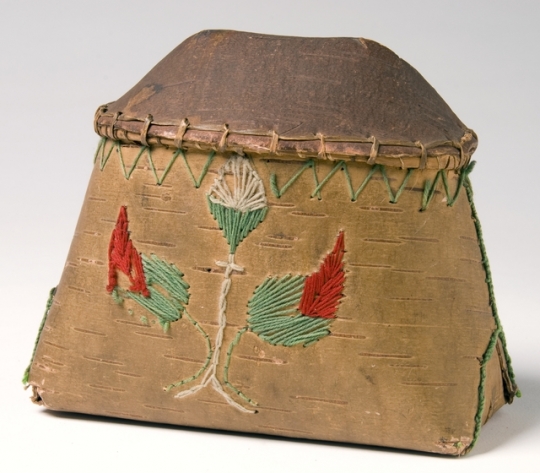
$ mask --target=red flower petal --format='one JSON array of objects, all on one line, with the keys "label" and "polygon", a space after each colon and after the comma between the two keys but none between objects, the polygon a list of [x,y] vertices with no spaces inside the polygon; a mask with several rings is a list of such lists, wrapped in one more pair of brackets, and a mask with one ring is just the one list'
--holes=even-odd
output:
[{"label": "red flower petal", "polygon": [[343,269],[344,241],[344,233],[340,232],[338,236],[333,250],[324,259],[318,271],[312,274],[306,278],[299,306],[300,312],[304,315],[312,317],[331,318],[335,318],[337,309],[341,298],[345,279],[345,274]]},{"label": "red flower petal", "polygon": [[139,292],[144,296],[148,298],[150,294],[147,287],[140,255],[135,248],[129,236],[127,213],[127,208],[122,206],[114,229],[111,236],[108,251],[108,280],[107,291],[112,292],[117,285],[117,269],[128,276],[131,283],[129,290],[135,292]]}]

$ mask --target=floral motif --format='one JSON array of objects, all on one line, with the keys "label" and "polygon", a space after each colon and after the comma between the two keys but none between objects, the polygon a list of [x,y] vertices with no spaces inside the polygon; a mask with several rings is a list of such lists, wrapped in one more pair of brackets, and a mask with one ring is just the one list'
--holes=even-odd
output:
[{"label": "floral motif", "polygon": [[141,257],[135,248],[129,236],[128,226],[127,211],[126,207],[122,206],[119,213],[116,224],[111,236],[108,251],[108,280],[107,291],[112,293],[117,285],[117,269],[128,276],[131,284],[129,290],[133,292],[139,292],[147,298],[150,294],[146,284]]},{"label": "floral motif", "polygon": [[[196,379],[205,371],[208,366],[213,353],[209,337],[199,324],[194,320],[186,310],[189,300],[189,286],[184,279],[184,274],[174,265],[163,260],[156,255],[140,255],[135,248],[129,236],[127,212],[127,208],[122,206],[114,229],[112,233],[109,248],[109,276],[107,290],[118,304],[122,304],[125,299],[131,299],[141,307],[156,317],[165,332],[169,330],[170,324],[178,320],[184,315],[205,340],[208,355],[201,368],[193,375],[188,378],[175,382],[166,387],[167,390],[180,386]],[[129,277],[131,285],[127,290],[118,285],[117,269]],[[140,317],[145,320],[146,316]]]},{"label": "floral motif", "polygon": [[[257,405],[229,382],[229,370],[233,350],[245,332],[250,331],[270,344],[289,347],[302,344],[305,348],[330,334],[330,325],[335,318],[343,292],[345,277],[343,258],[345,253],[344,232],[339,232],[332,251],[325,256],[318,270],[307,276],[299,275],[267,278],[254,292],[248,303],[247,326],[239,331],[227,350],[222,381],[217,375],[227,319],[227,297],[231,287],[233,274],[243,272],[244,268],[234,262],[237,246],[263,221],[268,209],[263,183],[248,158],[234,154],[218,171],[218,175],[207,194],[209,208],[229,245],[227,261],[216,261],[217,265],[225,269],[219,297],[218,330],[213,344],[204,330],[186,311],[189,300],[189,285],[185,282],[183,273],[173,264],[168,263],[155,255],[140,255],[130,240],[126,206],[121,208],[109,245],[109,278],[107,289],[119,304],[129,298],[154,315],[166,331],[172,323],[185,315],[206,341],[208,354],[203,366],[192,376],[170,384],[166,390],[182,386],[202,377],[198,384],[176,394],[177,398],[187,397],[206,387],[210,387],[224,398],[227,403],[242,412],[251,413],[256,412],[243,406],[224,390],[225,385],[245,402]],[[118,288],[117,270],[127,275],[131,284],[128,290]]]},{"label": "floral motif", "polygon": [[263,221],[267,212],[267,202],[262,181],[252,166],[249,160],[239,155],[234,155],[219,169],[218,175],[208,193],[208,200],[210,211],[218,223],[230,247],[230,254],[234,254],[240,242]]},{"label": "floral motif", "polygon": [[[217,265],[224,268],[224,276],[219,297],[218,330],[215,340],[210,365],[201,382],[197,385],[176,395],[177,398],[187,397],[209,386],[222,396],[228,404],[243,412],[250,413],[255,412],[244,407],[234,400],[225,391],[217,376],[217,372],[227,319],[227,298],[232,282],[233,273],[241,273],[245,269],[235,262],[235,254],[238,246],[263,220],[267,212],[267,202],[263,183],[248,158],[238,155],[232,155],[218,171],[218,176],[209,190],[207,195],[209,210],[216,220],[223,234],[229,245],[229,252],[227,261],[216,261]],[[225,372],[224,383],[228,383]]]},{"label": "floral motif", "polygon": [[254,293],[248,304],[248,325],[239,331],[229,347],[224,372],[225,384],[241,398],[255,406],[255,402],[230,383],[228,372],[234,347],[239,344],[241,336],[247,331],[251,331],[263,340],[273,345],[289,347],[302,344],[305,348],[330,334],[329,328],[336,315],[339,303],[343,295],[345,276],[343,265],[344,248],[344,233],[340,231],[333,249],[324,259],[320,266],[319,270],[306,277],[301,275],[296,276],[270,277],[255,289]]},{"label": "floral motif", "polygon": [[343,287],[345,279],[345,274],[343,270],[344,240],[344,235],[341,231],[335,243],[333,251],[326,256],[318,271],[307,277],[305,281],[304,288],[300,302],[299,309],[302,314],[310,317],[335,318],[339,302],[342,296]]}]

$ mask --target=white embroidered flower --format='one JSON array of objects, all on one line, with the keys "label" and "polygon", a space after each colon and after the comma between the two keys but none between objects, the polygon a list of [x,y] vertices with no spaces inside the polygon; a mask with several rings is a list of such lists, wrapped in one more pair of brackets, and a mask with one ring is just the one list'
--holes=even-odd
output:
[{"label": "white embroidered flower", "polygon": [[[267,201],[262,180],[252,166],[248,158],[245,158],[239,155],[233,155],[228,160],[218,171],[218,175],[210,189],[208,194],[211,202],[222,205],[225,207],[244,212],[257,210],[267,207]],[[227,179],[228,175],[232,175],[232,179]]]}]

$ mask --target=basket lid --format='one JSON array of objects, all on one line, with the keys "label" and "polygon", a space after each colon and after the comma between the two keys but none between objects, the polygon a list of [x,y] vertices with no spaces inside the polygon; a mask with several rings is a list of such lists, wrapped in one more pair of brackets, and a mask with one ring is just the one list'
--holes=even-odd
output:
[{"label": "basket lid", "polygon": [[224,30],[201,31],[184,41],[159,63],[137,84],[117,101],[100,107],[96,113],[95,130],[101,136],[131,143],[242,152],[337,159],[353,159],[412,168],[459,168],[467,164],[478,143],[475,133],[464,125],[440,96],[416,70],[388,49],[373,41],[353,38],[319,38],[285,37]]}]

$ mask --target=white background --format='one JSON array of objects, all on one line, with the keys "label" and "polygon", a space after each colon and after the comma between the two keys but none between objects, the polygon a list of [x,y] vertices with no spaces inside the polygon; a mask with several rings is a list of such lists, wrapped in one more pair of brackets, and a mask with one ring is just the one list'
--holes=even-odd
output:
[{"label": "white background", "polygon": [[[65,472],[124,471],[278,471],[285,472],[414,471],[537,471],[540,451],[540,340],[539,214],[540,142],[540,2],[536,0],[333,0],[213,1],[209,0],[49,1],[0,0],[0,293],[2,325],[0,331],[0,470],[10,472],[33,470]],[[59,281],[90,173],[97,139],[91,123],[97,106],[118,99],[179,42],[200,30],[215,28],[299,36],[362,36],[383,43],[419,70],[467,125],[479,134],[478,165],[471,176],[491,264],[499,309],[523,397],[498,412],[483,429],[478,444],[470,455],[458,460],[402,451],[221,433],[48,412],[31,404],[19,381],[28,362],[49,289]]]}]

